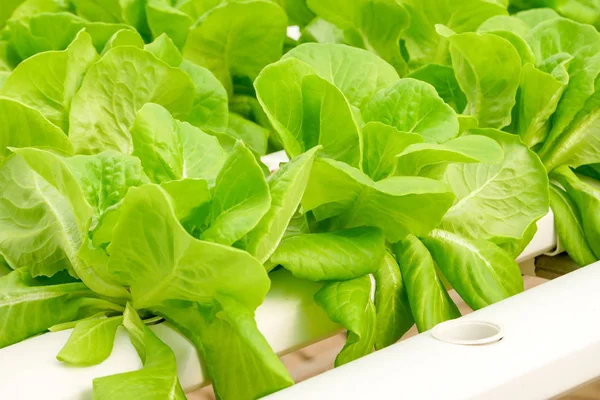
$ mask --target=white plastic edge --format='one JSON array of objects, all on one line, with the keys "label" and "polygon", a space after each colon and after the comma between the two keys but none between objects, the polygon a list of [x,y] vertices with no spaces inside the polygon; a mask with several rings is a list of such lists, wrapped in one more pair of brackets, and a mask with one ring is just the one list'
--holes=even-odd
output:
[{"label": "white plastic edge", "polygon": [[434,339],[431,330],[269,396],[268,400],[325,399],[339,398],[352,399],[377,398],[406,398],[460,400],[466,399],[489,400],[539,400],[553,398],[600,376],[600,319],[596,318],[599,310],[600,298],[597,283],[600,279],[600,262],[598,262],[463,317],[457,321],[487,321],[502,327],[504,338],[496,343],[482,346],[459,346]]},{"label": "white plastic edge", "polygon": [[[2,395],[7,398],[59,400],[80,400],[91,399],[93,378],[140,369],[141,363],[124,330],[120,328],[117,334],[113,351],[110,357],[99,365],[81,368],[67,366],[57,361],[55,357],[69,337],[71,330],[44,334],[0,350],[0,378]],[[257,309],[256,318],[258,327],[277,354],[282,355],[336,334],[342,328],[330,321],[322,309],[313,301],[313,296],[321,285],[296,279],[284,270],[271,273],[272,287],[263,304]],[[159,337],[173,348],[178,362],[178,374],[184,390],[191,391],[207,383],[207,378],[203,375],[196,350],[187,339],[164,323],[152,327]],[[553,217],[550,213],[538,221],[538,233],[518,258],[516,262],[523,263],[556,247]],[[276,170],[280,163],[290,161],[282,150],[265,156],[261,159],[270,170]],[[31,376],[37,376],[37,384],[31,386]]]}]

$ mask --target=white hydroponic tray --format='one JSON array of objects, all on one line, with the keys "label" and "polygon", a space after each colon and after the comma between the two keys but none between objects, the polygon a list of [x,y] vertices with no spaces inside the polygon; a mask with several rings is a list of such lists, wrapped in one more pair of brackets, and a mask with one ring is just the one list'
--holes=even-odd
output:
[{"label": "white hydroponic tray", "polygon": [[353,399],[388,399],[405,398],[459,400],[469,399],[486,400],[539,400],[553,398],[600,376],[600,292],[597,285],[600,280],[600,262],[591,265],[450,322],[450,324],[464,324],[470,321],[481,321],[495,324],[501,328],[504,337],[499,341],[488,345],[468,346],[446,343],[434,338],[431,330],[269,396],[268,400],[332,399],[336,398]]}]

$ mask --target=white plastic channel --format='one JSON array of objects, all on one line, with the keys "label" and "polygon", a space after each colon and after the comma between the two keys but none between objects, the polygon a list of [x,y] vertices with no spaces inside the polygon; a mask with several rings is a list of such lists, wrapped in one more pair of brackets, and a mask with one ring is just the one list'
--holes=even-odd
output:
[{"label": "white plastic channel", "polygon": [[[55,357],[66,342],[72,330],[44,334],[0,350],[0,383],[2,398],[32,400],[43,398],[47,400],[84,400],[92,398],[92,382],[94,378],[134,370],[141,368],[141,363],[124,330],[120,328],[117,334],[113,351],[110,357],[99,365],[81,368],[68,366],[57,361]],[[282,355],[333,335],[341,330],[339,326],[331,322],[323,311],[313,302],[313,296],[321,285],[296,279],[287,272],[281,270],[270,274],[272,279],[272,287],[263,304],[257,309],[256,318],[258,326],[276,353]],[[191,391],[206,383],[196,351],[188,340],[164,323],[152,327],[159,337],[173,348],[177,359],[179,376],[182,385],[186,391]],[[538,233],[516,261],[523,263],[556,247],[552,213],[538,221]],[[288,159],[284,152],[277,152],[264,157],[263,161],[272,171]],[[31,383],[31,376],[36,376],[36,384]]]},{"label": "white plastic channel", "polygon": [[412,398],[424,399],[537,400],[553,398],[600,376],[600,320],[596,317],[600,312],[600,292],[597,284],[600,280],[600,262],[586,267],[463,317],[456,321],[486,321],[502,327],[503,339],[495,343],[481,346],[463,346],[436,340],[429,331],[396,344],[351,363],[313,378],[268,397],[269,400],[324,399],[340,398],[349,399],[375,398],[380,399]]}]

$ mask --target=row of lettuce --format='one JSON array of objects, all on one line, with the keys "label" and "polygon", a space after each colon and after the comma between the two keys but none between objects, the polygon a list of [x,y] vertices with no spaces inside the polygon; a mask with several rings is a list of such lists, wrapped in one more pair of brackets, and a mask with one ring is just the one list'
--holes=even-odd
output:
[{"label": "row of lettuce", "polygon": [[[446,290],[452,286],[472,309],[479,309],[524,290],[516,258],[536,232],[536,221],[553,208],[561,244],[582,267],[600,258],[600,194],[596,179],[600,179],[600,35],[594,27],[558,15],[579,18],[575,0],[555,9],[516,10],[541,4],[508,4],[500,0],[395,1],[271,0],[9,0],[0,12],[0,260],[0,348],[44,332],[75,328],[57,359],[76,366],[94,365],[110,356],[117,327],[124,325],[145,367],[138,371],[94,379],[94,396],[99,399],[184,399],[173,353],[147,326],[163,318],[193,342],[220,399],[253,399],[291,385],[292,379],[255,324],[254,313],[270,289],[269,271],[284,267],[298,278],[322,283],[314,299],[333,320],[348,329],[346,344],[335,361],[338,366],[396,342],[415,322],[420,332],[461,314]],[[259,156],[283,148],[292,160],[271,176]],[[296,41],[286,37],[287,25],[300,25],[302,36]],[[596,23],[587,12],[583,22]]]}]

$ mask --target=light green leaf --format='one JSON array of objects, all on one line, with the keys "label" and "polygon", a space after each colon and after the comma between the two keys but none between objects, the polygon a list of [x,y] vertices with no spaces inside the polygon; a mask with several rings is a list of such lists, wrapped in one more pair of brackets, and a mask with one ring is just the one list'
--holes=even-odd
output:
[{"label": "light green leaf", "polygon": [[[533,51],[539,65],[549,64],[552,68],[557,61],[569,57],[574,57],[568,64],[569,83],[563,93],[552,120],[552,127],[540,156],[545,160],[558,144],[558,140],[566,136],[571,136],[563,133],[573,121],[578,113],[584,106],[589,97],[596,93],[595,81],[600,71],[600,35],[594,27],[577,23],[564,18],[557,18],[540,23],[530,31],[527,40]],[[550,162],[552,168],[561,165],[555,162]],[[544,72],[552,72],[548,70]]]},{"label": "light green leaf", "polygon": [[330,280],[344,280],[356,278],[366,274],[373,273],[377,270],[384,254],[384,238],[380,230],[372,227],[361,227],[326,233],[300,234],[284,238],[269,260],[275,265],[279,264],[290,271],[297,277],[313,281]]},{"label": "light green leaf", "polygon": [[369,276],[365,276],[351,280],[328,283],[315,294],[315,300],[327,313],[332,321],[339,323],[347,329],[346,343],[336,358],[334,365],[337,367],[371,353],[375,342],[376,310],[371,298],[371,280]]},{"label": "light green leaf", "polygon": [[134,149],[133,154],[141,160],[144,170],[153,182],[159,183],[188,177],[193,178],[202,178],[213,182],[227,158],[217,139],[186,123],[182,123],[174,119],[168,110],[156,104],[148,103],[139,110],[130,129]]},{"label": "light green leaf", "polygon": [[252,311],[242,303],[230,302],[218,302],[205,306],[193,304],[186,308],[182,307],[157,310],[180,331],[189,338],[198,350],[206,366],[218,398],[227,399],[253,400],[292,385],[293,381],[286,369],[258,329]]},{"label": "light green leaf", "polygon": [[201,230],[205,229],[209,222],[210,214],[210,203],[211,195],[207,181],[202,179],[197,179],[187,178],[182,180],[172,181],[161,184],[161,187],[168,193],[171,198],[173,207],[177,218],[182,224],[185,229],[193,236],[198,236]]},{"label": "light green leaf", "polygon": [[362,137],[363,135],[364,151],[362,169],[373,181],[377,181],[386,178],[391,175],[395,167],[396,160],[396,156],[406,149],[410,145],[423,142],[422,136],[412,133],[400,132],[394,127],[378,122],[373,121],[366,124],[363,128]]},{"label": "light green leaf", "polygon": [[267,179],[271,196],[271,206],[259,223],[248,235],[246,250],[263,263],[267,261],[280,242],[293,216],[297,209],[304,194],[318,147],[314,148],[285,164],[273,175]]},{"label": "light green leaf", "polygon": [[549,8],[538,8],[536,9],[527,10],[516,13],[515,16],[527,24],[529,28],[533,28],[539,24],[545,21],[560,18],[560,15],[555,11]]},{"label": "light green leaf", "polygon": [[273,2],[262,0],[231,0],[213,8],[202,17],[191,29],[183,51],[184,56],[191,61],[207,68],[221,81],[229,94],[233,92],[233,78],[245,78],[253,81],[261,70],[268,64],[274,62],[281,56],[284,39],[286,35],[287,18],[283,10]]},{"label": "light green leaf", "polygon": [[402,239],[409,233],[425,235],[438,225],[441,219],[451,205],[454,199],[449,187],[438,181],[420,177],[391,177],[380,181],[374,182],[360,171],[343,163],[327,159],[317,159],[314,164],[306,191],[301,204],[305,212],[312,210],[316,219],[320,221],[334,217],[332,224],[339,229],[361,226],[373,226],[381,228],[389,242],[395,242]]},{"label": "light green leaf", "polygon": [[444,25],[457,33],[472,32],[476,30],[482,22],[495,15],[507,15],[506,7],[493,1],[481,0],[405,0],[403,3],[409,12],[411,23],[403,35],[408,53],[411,67],[416,67],[430,63],[449,64],[450,60],[447,40],[437,34],[435,27],[439,24]]},{"label": "light green leaf", "polygon": [[[521,60],[517,51],[510,42],[496,35],[491,34],[464,33],[448,36],[453,67],[456,72],[456,78],[468,101],[464,114],[477,116],[481,128],[501,128],[510,124],[511,120],[511,111],[515,103],[515,96],[520,82]],[[479,49],[486,48],[485,56]]]},{"label": "light green leaf", "polygon": [[333,24],[319,17],[315,17],[312,21],[302,29],[299,42],[304,43],[310,42],[336,44],[345,44],[344,31]]},{"label": "light green leaf", "polygon": [[434,87],[441,98],[457,112],[461,112],[465,109],[467,102],[466,96],[462,91],[455,76],[454,69],[450,66],[435,64],[427,64],[422,67],[409,73],[406,77],[416,79],[430,84]]},{"label": "light green leaf", "polygon": [[2,164],[0,170],[0,185],[3,189],[0,204],[0,252],[11,267],[16,268],[29,265],[34,276],[44,275],[51,276],[59,271],[67,269],[74,275],[80,264],[77,253],[85,235],[88,222],[92,215],[92,208],[85,202],[83,193],[74,177],[63,162],[56,156],[51,153],[31,148],[15,149],[18,155],[6,159]]},{"label": "light green leaf", "polygon": [[481,163],[494,164],[503,161],[503,151],[499,144],[493,139],[483,136],[468,135],[459,137],[442,144],[419,143],[410,145],[405,148],[403,152],[397,155],[395,175],[418,176],[422,176],[436,178],[435,174],[439,169],[453,163]]},{"label": "light green leaf", "polygon": [[[5,226],[3,231],[7,237],[0,240],[9,250],[0,250],[13,266],[31,265],[31,274],[51,276],[57,272],[66,269],[72,275],[82,280],[86,285],[97,293],[116,298],[129,298],[126,289],[115,284],[98,269],[96,264],[88,265],[81,259],[80,252],[87,240],[87,235],[93,211],[75,177],[63,159],[49,152],[32,148],[14,149],[17,154],[3,165],[11,165],[4,177],[12,180],[5,187],[15,187],[11,196],[23,196],[23,198],[4,203],[4,211],[10,216],[4,219]],[[15,213],[16,207],[26,207],[19,212]],[[18,180],[14,174],[19,174]]]},{"label": "light green leaf", "polygon": [[517,96],[516,115],[516,121],[515,133],[519,134],[524,143],[530,148],[545,140],[551,127],[551,119],[552,115],[556,110],[557,105],[568,82],[568,75],[561,77],[554,76],[538,69],[531,64],[526,64],[523,68],[521,74],[521,81],[519,91]]},{"label": "light green leaf", "polygon": [[171,112],[175,118],[185,118],[190,112],[194,96],[194,85],[188,75],[183,71],[169,67],[149,52],[132,47],[116,47],[108,52],[88,70],[80,89],[74,97],[71,108],[69,137],[78,153],[97,153],[104,150],[113,149],[127,154],[131,153],[133,145],[129,128],[134,120],[136,112],[146,103],[158,103]]},{"label": "light green leaf", "polygon": [[330,157],[358,166],[361,156],[361,148],[358,122],[350,105],[340,90],[328,81],[316,75],[316,71],[305,63],[296,59],[286,59],[264,68],[255,84],[259,100],[275,129],[278,133],[288,154],[293,157],[319,144],[323,145],[323,152]]},{"label": "light green leaf", "polygon": [[181,64],[180,68],[189,75],[193,82],[195,87],[195,95],[192,108],[186,120],[193,125],[209,132],[225,132],[228,125],[228,98],[226,90],[217,78],[207,69],[193,63],[185,59]]},{"label": "light green leaf", "polygon": [[401,33],[410,25],[410,18],[405,8],[398,2],[394,0],[363,0],[348,2],[341,0],[308,0],[307,4],[316,14],[346,31],[346,35],[355,38],[356,44],[377,54],[395,67],[399,74],[404,75],[407,71],[407,65],[400,52],[399,42]]},{"label": "light green leaf", "polygon": [[317,75],[336,86],[344,95],[350,104],[361,110],[372,95],[400,79],[393,67],[377,56],[365,50],[341,45],[306,43],[295,48],[284,55],[283,59],[294,58],[299,59],[313,68]]},{"label": "light green leaf", "polygon": [[421,239],[429,251],[434,260],[450,283],[462,298],[472,309],[476,310],[514,295],[523,291],[523,281],[520,270],[513,257],[492,242],[480,239],[470,240],[447,231],[436,229],[428,236]]},{"label": "light green leaf", "polygon": [[555,226],[561,247],[565,249],[571,258],[579,265],[583,267],[593,263],[598,259],[594,254],[587,241],[583,227],[582,217],[577,205],[564,190],[553,184],[550,184],[550,204],[555,217]]},{"label": "light green leaf", "polygon": [[478,32],[498,32],[500,31],[511,32],[521,37],[525,37],[527,35],[531,28],[523,19],[519,18],[517,13],[517,16],[499,15],[494,16],[484,21],[478,28]]},{"label": "light green leaf", "polygon": [[322,145],[322,153],[326,156],[346,163],[353,166],[358,167],[362,156],[359,125],[355,118],[350,105],[340,90],[330,83],[316,75],[305,76],[302,82],[302,90],[303,102],[301,111],[303,115],[302,128],[302,141],[306,150],[317,145]]},{"label": "light green leaf", "polygon": [[89,156],[79,155],[64,160],[76,178],[83,192],[88,203],[94,208],[95,213],[98,217],[110,207],[115,205],[123,199],[129,188],[142,185],[150,182],[144,173],[139,158],[129,156],[113,151],[107,151],[98,154]]},{"label": "light green leaf", "polygon": [[[472,132],[495,140],[502,148],[505,156],[501,162],[494,164],[474,164],[452,165],[448,167],[445,177],[457,197],[457,201],[445,215],[441,225],[442,229],[456,233],[470,239],[482,239],[489,240],[501,246],[520,241],[530,224],[548,213],[548,183],[547,174],[538,157],[521,142],[517,136],[490,129],[472,130]],[[517,256],[519,252],[512,255]]]},{"label": "light green leaf", "polygon": [[476,116],[458,114],[457,116],[459,123],[459,129],[460,135],[461,135],[470,130],[475,129],[479,127],[479,123]]},{"label": "light green leaf", "polygon": [[71,0],[74,6],[78,15],[88,20],[109,23],[123,23],[134,27],[148,42],[150,34],[146,19],[146,13],[144,8],[145,0]]},{"label": "light green leaf", "polygon": [[144,46],[145,50],[150,52],[171,67],[176,68],[180,66],[184,60],[182,55],[170,37],[163,33],[159,36],[151,43]]},{"label": "light green leaf", "polygon": [[172,6],[172,2],[168,0],[148,0],[146,6],[146,12],[148,24],[153,37],[156,38],[165,34],[169,36],[180,50],[182,49],[186,41],[190,28],[194,22],[192,18],[184,12]]},{"label": "light green leaf", "polygon": [[69,153],[73,153],[73,148],[67,136],[56,126],[51,123],[37,110],[29,107],[17,101],[0,97],[0,113],[3,117],[0,127],[0,159],[5,157],[10,154],[9,148],[19,148],[32,146],[41,148],[56,149]]},{"label": "light green leaf", "polygon": [[103,318],[84,320],[77,323],[67,342],[57,356],[57,360],[73,365],[84,366],[95,365],[100,363],[110,356],[113,346],[115,336],[117,329],[123,321],[123,317],[117,316],[118,317]]},{"label": "light green leaf", "polygon": [[130,29],[124,29],[116,32],[108,41],[100,54],[103,55],[107,52],[113,48],[121,46],[132,46],[140,49],[144,49],[144,43],[143,39],[138,32]]},{"label": "light green leaf", "polygon": [[63,11],[67,11],[68,4],[66,2],[59,0],[25,0],[15,8],[10,17],[9,21],[13,20],[26,19],[40,13],[55,13]]},{"label": "light green leaf", "polygon": [[550,147],[551,139],[549,138],[542,148],[539,153],[548,172],[559,166],[565,164],[575,168],[583,165],[592,164],[600,162],[600,137],[598,134],[598,128],[600,125],[600,79],[597,79],[596,87],[596,91],[588,100],[583,107],[577,114],[569,126],[563,132],[558,140],[552,143],[554,147]]},{"label": "light green leaf", "polygon": [[244,118],[237,114],[231,113],[229,116],[229,124],[227,128],[227,133],[231,136],[243,142],[256,153],[261,156],[267,154],[268,140],[270,131],[257,124]]},{"label": "light green leaf", "polygon": [[195,21],[201,17],[208,11],[217,6],[223,2],[223,0],[182,0],[177,2],[176,7],[183,11],[187,14]]},{"label": "light green leaf", "polygon": [[185,400],[186,396],[178,380],[176,360],[172,350],[155,335],[141,320],[134,309],[128,303],[124,316],[123,324],[127,330],[131,340],[143,364],[142,370],[123,373],[94,379],[93,383],[94,399],[101,400],[125,400],[140,396],[149,400]]},{"label": "light green leaf", "polygon": [[315,15],[309,8],[306,0],[275,0],[285,11],[288,17],[288,25],[297,25],[301,27],[305,26],[312,21],[315,17]]},{"label": "light green leaf", "polygon": [[117,282],[130,288],[134,306],[138,308],[158,307],[170,300],[183,300],[204,302],[209,301],[216,296],[229,297],[244,304],[251,309],[255,309],[263,300],[269,286],[269,280],[262,264],[245,252],[218,244],[197,240],[190,236],[178,222],[166,193],[154,185],[148,185],[130,189],[121,208],[121,217],[114,230],[111,244],[107,248],[110,258],[109,269]]},{"label": "light green leaf", "polygon": [[107,311],[103,311],[81,319],[54,325],[48,328],[48,332],[56,332],[65,330],[70,329],[74,329],[76,325],[80,322],[89,320],[93,320],[106,317],[109,312]]},{"label": "light green leaf", "polygon": [[576,205],[581,214],[581,218],[584,234],[591,249],[597,258],[600,258],[600,216],[597,212],[600,206],[600,187],[594,179],[583,176],[576,175],[566,166],[562,166],[554,170],[551,177],[559,182]]},{"label": "light green leaf", "polygon": [[50,327],[57,324],[79,319],[95,314],[100,310],[109,310],[120,311],[120,306],[93,297],[97,296],[83,284],[78,282],[68,283],[56,283],[32,278],[29,267],[24,267],[16,270],[0,278],[0,349],[46,331]]},{"label": "light green leaf", "polygon": [[218,138],[207,134],[189,123],[183,122],[178,125],[178,131],[181,139],[181,143],[183,151],[184,167],[184,177],[199,178],[205,179],[212,184],[219,174],[227,159],[227,155]]},{"label": "light green leaf", "polygon": [[401,273],[400,268],[393,256],[386,251],[379,268],[374,276],[376,284],[375,296],[376,318],[375,349],[380,349],[388,346],[398,341],[414,324],[414,320],[412,315],[404,279]]},{"label": "light green leaf", "polygon": [[8,97],[36,109],[55,125],[61,128],[64,132],[68,132],[68,115],[73,97],[80,84],[83,77],[90,65],[95,62],[98,56],[92,44],[90,34],[81,31],[70,46],[65,51],[53,51],[38,54],[26,60],[18,66],[8,78],[0,91],[1,96]]},{"label": "light green leaf", "polygon": [[24,60],[38,53],[54,50],[65,50],[81,30],[85,29],[90,35],[96,51],[101,52],[112,36],[120,30],[132,28],[128,25],[99,22],[90,22],[66,12],[58,13],[42,13],[29,18],[13,20],[9,21],[10,35],[10,42],[13,48],[17,51],[20,58]]},{"label": "light green leaf", "polygon": [[6,22],[12,15],[14,11],[19,5],[26,0],[4,0],[2,9],[0,7],[0,29],[4,28]]},{"label": "light green leaf", "polygon": [[244,146],[242,142],[238,142],[216,179],[215,187],[212,194],[211,209],[211,219],[209,228],[200,235],[199,239],[231,246],[254,228],[268,211],[271,205],[271,198],[268,186],[262,171],[253,154]]},{"label": "light green leaf", "polygon": [[436,270],[435,264],[429,251],[418,238],[413,235],[409,235],[403,240],[395,244],[394,249],[412,312],[415,321],[419,332],[427,331],[439,323],[448,320],[460,317],[460,312],[450,297]]},{"label": "light green leaf", "polygon": [[394,85],[378,92],[372,97],[365,107],[363,114],[365,121],[379,121],[395,127],[400,131],[418,133],[424,137],[426,141],[440,143],[458,136],[458,123],[455,111],[440,98],[433,86],[415,79],[407,78],[400,80]]},{"label": "light green leaf", "polygon": [[181,139],[177,131],[178,125],[167,109],[149,102],[138,111],[130,129],[133,145],[133,155],[140,159],[145,172],[153,182],[158,183],[178,179],[184,177],[184,163]]}]

